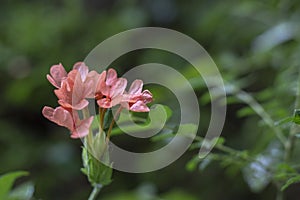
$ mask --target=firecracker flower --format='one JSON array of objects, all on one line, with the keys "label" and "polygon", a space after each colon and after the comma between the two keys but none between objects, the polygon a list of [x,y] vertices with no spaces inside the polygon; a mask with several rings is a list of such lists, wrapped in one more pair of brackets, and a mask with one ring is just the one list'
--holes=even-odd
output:
[{"label": "firecracker flower", "polygon": [[148,112],[150,111],[146,104],[152,102],[152,95],[150,91],[148,90],[146,90],[142,91],[143,86],[143,82],[144,81],[136,79],[132,84],[127,94],[123,94],[122,105],[124,107],[132,111],[137,112]]},{"label": "firecracker flower", "polygon": [[[88,67],[82,62],[76,62],[71,71],[67,73],[62,64],[53,65],[50,70],[50,74],[46,75],[48,80],[55,88],[54,92],[58,99],[59,106],[55,108],[45,106],[42,111],[44,117],[60,126],[67,128],[71,133],[71,138],[83,138],[84,144],[82,151],[83,168],[81,170],[87,177],[89,181],[94,188],[89,198],[90,200],[94,200],[102,187],[111,183],[112,179],[112,167],[113,163],[110,160],[108,151],[110,136],[111,132],[116,120],[122,109],[127,109],[134,112],[149,112],[150,110],[146,104],[152,102],[152,95],[150,91],[146,90],[143,91],[143,80],[135,80],[128,91],[126,93],[127,81],[125,78],[118,78],[117,73],[114,69],[109,69],[102,72],[100,74],[95,71],[89,71]],[[99,117],[90,116],[88,107],[89,103],[88,99],[95,99],[99,108]],[[97,134],[90,128],[95,118],[99,120],[99,129]],[[118,106],[116,113],[112,116],[112,107]],[[103,164],[100,160],[105,161]]]},{"label": "firecracker flower", "polygon": [[45,105],[42,112],[45,117],[51,121],[61,126],[65,127],[69,129],[71,133],[71,138],[81,138],[87,136],[89,133],[89,128],[93,120],[93,116],[83,120],[80,120],[77,112],[73,112],[69,109],[64,108],[60,106],[54,109],[50,107],[46,106]]},{"label": "firecracker flower", "polygon": [[115,70],[113,69],[109,69],[106,75],[106,79],[104,82],[103,80],[99,81],[98,85],[99,91],[97,97],[96,97],[98,105],[103,108],[110,108],[121,103],[122,97],[123,94],[127,85],[127,80],[124,78],[117,78],[117,74]]},{"label": "firecracker flower", "polygon": [[96,101],[100,111],[100,124],[103,124],[103,117],[108,108],[119,106],[119,111],[124,108],[134,112],[149,112],[150,110],[146,104],[152,102],[152,93],[148,90],[142,91],[143,85],[143,80],[135,80],[132,84],[128,92],[125,91],[127,84],[127,80],[124,78],[117,78],[117,72],[113,69],[109,69],[99,74],[95,71],[89,71],[88,67],[82,62],[76,62],[68,74],[62,64],[54,65],[51,67],[50,72],[47,76],[48,81],[56,88],[54,92],[58,99],[59,107],[53,108],[46,106],[43,109],[42,114],[51,121],[70,130],[72,138],[82,138],[88,135],[90,131],[90,127],[94,117],[87,116],[83,119],[80,119],[78,112],[86,112],[89,103],[88,98],[94,98]]}]

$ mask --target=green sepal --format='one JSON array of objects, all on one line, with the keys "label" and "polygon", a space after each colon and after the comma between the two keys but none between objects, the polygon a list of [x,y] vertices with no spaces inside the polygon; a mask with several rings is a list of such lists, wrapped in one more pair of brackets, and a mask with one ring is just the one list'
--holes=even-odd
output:
[{"label": "green sepal", "polygon": [[83,163],[84,167],[80,170],[88,177],[89,182],[95,187],[100,185],[103,186],[110,184],[112,181],[112,164],[109,166],[106,165],[101,162],[97,159],[84,147],[83,146],[82,155]]},{"label": "green sepal", "polygon": [[108,129],[114,117],[112,111],[112,109],[107,109],[107,111],[105,112],[103,124],[103,130],[106,132]]}]

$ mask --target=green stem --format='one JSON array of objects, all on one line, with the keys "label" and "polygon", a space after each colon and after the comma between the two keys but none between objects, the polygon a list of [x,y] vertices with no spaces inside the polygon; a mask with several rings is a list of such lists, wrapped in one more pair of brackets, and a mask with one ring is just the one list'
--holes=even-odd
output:
[{"label": "green stem", "polygon": [[257,115],[261,117],[261,118],[266,124],[269,128],[273,130],[276,136],[283,145],[285,145],[286,139],[283,133],[279,128],[274,126],[275,122],[274,121],[271,117],[265,110],[262,105],[255,100],[255,98],[248,93],[237,87],[231,84],[230,85],[232,88],[231,94],[236,96],[239,99],[244,102],[257,113]]},{"label": "green stem", "polygon": [[282,132],[279,128],[274,126],[275,123],[268,113],[265,110],[251,95],[244,91],[240,90],[237,89],[236,96],[241,100],[248,104],[263,120],[274,132],[276,136],[283,145],[285,145],[286,139]]},{"label": "green stem", "polygon": [[109,140],[110,139],[110,135],[115,122],[115,121],[113,118],[112,121],[107,132],[106,141],[107,144]]},{"label": "green stem", "polygon": [[[85,139],[85,143],[86,147],[90,150],[91,146],[90,147],[91,143],[92,145],[93,135],[91,130],[89,130],[89,134],[87,135]],[[90,117],[90,113],[88,107],[86,107],[82,110],[83,118],[86,119]]]},{"label": "green stem", "polygon": [[284,195],[280,188],[277,189],[276,200],[283,200],[284,199]]},{"label": "green stem", "polygon": [[[285,155],[284,160],[285,162],[289,162],[292,156],[292,154],[295,144],[295,136],[298,131],[299,126],[297,124],[293,123],[290,128],[289,137],[288,135],[287,141],[286,141],[284,146],[285,148]],[[295,103],[294,110],[295,108],[294,115],[295,117],[296,115],[296,109],[299,109],[300,105],[300,70],[299,68],[298,75],[297,90]],[[282,200],[284,199],[284,195],[283,191],[281,191],[280,187],[278,187],[277,191],[277,200]]]},{"label": "green stem", "polygon": [[114,116],[112,120],[108,130],[107,132],[106,143],[108,144],[110,137],[111,132],[114,125],[122,110],[122,107],[119,107]]},{"label": "green stem", "polygon": [[99,111],[100,121],[100,125],[101,133],[103,131],[104,127],[104,117],[107,109],[105,108],[100,108],[99,106]]},{"label": "green stem", "polygon": [[84,107],[86,108],[82,109],[83,118],[85,119],[90,117],[90,113],[88,107]]},{"label": "green stem", "polygon": [[102,185],[98,185],[94,187],[93,190],[90,195],[88,199],[89,200],[96,200],[97,197],[102,188]]},{"label": "green stem", "polygon": [[[290,128],[290,131],[288,139],[285,144],[285,162],[288,162],[291,158],[295,143],[295,136],[298,131],[299,131],[299,127],[297,124],[293,123]],[[295,117],[296,115],[296,109],[299,109],[300,107],[300,70],[299,68],[298,75],[297,90],[295,103],[294,110],[295,108],[294,115]]]}]

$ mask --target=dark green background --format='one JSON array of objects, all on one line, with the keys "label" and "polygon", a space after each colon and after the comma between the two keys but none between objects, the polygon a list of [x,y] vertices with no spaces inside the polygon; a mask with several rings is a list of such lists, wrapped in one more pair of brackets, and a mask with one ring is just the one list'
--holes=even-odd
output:
[{"label": "dark green background", "polygon": [[[267,109],[277,120],[292,112],[293,93],[285,92],[293,76],[280,76],[291,66],[299,66],[300,38],[299,22],[300,16],[300,4],[295,1],[266,0],[262,1],[214,0],[173,0],[118,0],[74,0],[54,1],[38,0],[21,1],[13,0],[2,0],[0,4],[0,126],[0,174],[16,170],[28,170],[31,176],[23,180],[33,180],[36,187],[35,195],[36,199],[60,199],[64,200],[86,199],[91,189],[85,177],[79,170],[81,166],[81,141],[69,139],[68,131],[46,120],[41,114],[41,110],[44,105],[57,106],[53,88],[46,80],[46,75],[52,65],[60,62],[69,70],[75,62],[80,61],[100,42],[113,35],[132,28],[147,26],[155,26],[169,28],[179,31],[193,38],[205,48],[215,61],[225,79],[234,84],[236,80],[245,78],[247,83],[243,85],[248,92],[264,91],[268,97]],[[260,193],[251,192],[244,180],[241,171],[229,168],[223,168],[216,162],[203,171],[188,172],[184,167],[187,162],[197,151],[187,153],[173,164],[159,171],[143,174],[129,174],[115,171],[113,183],[102,191],[100,199],[134,199],[154,199],[150,196],[158,196],[164,199],[202,199],[206,200],[231,199],[275,199],[275,187],[270,185]],[[263,131],[257,117],[237,117],[236,113],[243,105],[229,105],[223,136],[227,139],[229,145],[239,149],[259,149],[260,135]],[[122,73],[136,65],[151,62],[165,63],[185,72],[188,66],[186,62],[166,52],[146,50],[130,53],[118,59],[112,66]],[[298,200],[300,194],[299,185],[294,185],[286,193],[288,199]],[[209,106],[203,106],[201,116],[204,124],[209,120]],[[122,143],[134,149],[145,150],[145,145],[130,146],[130,140],[125,139]],[[157,99],[163,98],[163,89],[155,93]],[[199,99],[206,89],[197,89]],[[284,32],[275,28],[282,23]],[[268,30],[270,35],[264,35]]]}]

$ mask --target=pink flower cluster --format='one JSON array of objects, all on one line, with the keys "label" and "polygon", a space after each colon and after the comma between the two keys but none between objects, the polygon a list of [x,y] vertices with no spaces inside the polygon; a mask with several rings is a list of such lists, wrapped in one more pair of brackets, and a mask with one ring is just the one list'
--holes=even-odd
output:
[{"label": "pink flower cluster", "polygon": [[96,99],[98,106],[105,109],[118,105],[123,108],[136,112],[149,112],[149,109],[146,104],[152,101],[152,95],[150,91],[146,90],[142,91],[143,85],[143,80],[135,80],[132,84],[128,92],[125,91],[127,84],[127,80],[124,78],[118,78],[115,69],[109,69],[100,74],[95,71],[89,71],[88,67],[83,62],[79,62],[74,65],[72,70],[68,73],[61,64],[51,66],[50,72],[47,76],[48,81],[56,88],[54,92],[58,99],[59,107],[53,108],[46,106],[43,108],[42,112],[45,117],[51,121],[70,130],[72,138],[79,138],[84,137],[89,134],[89,128],[93,120],[93,116],[85,119],[80,119],[79,116],[78,111],[86,109],[89,103],[88,98],[92,98]]}]

